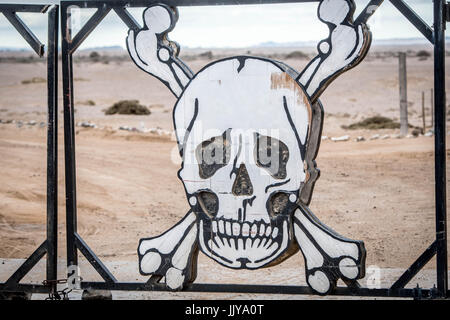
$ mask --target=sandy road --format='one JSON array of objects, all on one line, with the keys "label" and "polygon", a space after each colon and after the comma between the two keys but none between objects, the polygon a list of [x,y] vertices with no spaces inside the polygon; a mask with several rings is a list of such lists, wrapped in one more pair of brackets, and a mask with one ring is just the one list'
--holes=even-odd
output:
[{"label": "sandy road", "polygon": [[[406,267],[432,242],[434,226],[434,179],[433,138],[422,137],[414,139],[395,139],[360,142],[322,142],[317,162],[321,172],[313,197],[311,208],[322,221],[343,235],[364,241],[367,249],[367,264],[385,267]],[[172,226],[184,215],[188,208],[181,182],[177,178],[178,164],[171,161],[171,154],[175,146],[175,142],[146,134],[79,129],[76,137],[77,159],[77,180],[79,223],[79,232],[98,254],[109,259],[136,261],[136,248],[140,238],[159,234]],[[24,258],[44,238],[45,202],[45,130],[41,128],[17,128],[11,124],[0,126],[0,173],[2,180],[0,187],[0,236],[3,244],[0,248],[0,257]],[[64,241],[64,176],[59,177],[59,208],[61,241]],[[63,146],[60,144],[59,171],[63,172]],[[300,256],[284,263],[302,263]],[[64,247],[59,253],[64,256]]]}]

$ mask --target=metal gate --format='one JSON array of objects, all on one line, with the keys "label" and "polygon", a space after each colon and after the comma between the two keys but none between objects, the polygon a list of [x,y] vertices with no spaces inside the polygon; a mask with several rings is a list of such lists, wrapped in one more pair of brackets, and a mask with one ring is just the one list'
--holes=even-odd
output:
[{"label": "metal gate", "polygon": [[[47,237],[44,241],[9,278],[6,282],[0,284],[0,294],[5,296],[12,295],[17,297],[26,293],[43,293],[56,294],[57,285],[57,230],[58,224],[57,213],[57,101],[58,67],[58,37],[59,5],[32,5],[10,4],[0,4],[0,11],[28,43],[40,58],[44,55],[44,46],[20,18],[16,12],[27,12],[39,14],[47,14],[48,18],[47,76],[47,161],[47,219],[46,223]],[[41,285],[19,283],[27,274],[46,254],[46,278]]]}]

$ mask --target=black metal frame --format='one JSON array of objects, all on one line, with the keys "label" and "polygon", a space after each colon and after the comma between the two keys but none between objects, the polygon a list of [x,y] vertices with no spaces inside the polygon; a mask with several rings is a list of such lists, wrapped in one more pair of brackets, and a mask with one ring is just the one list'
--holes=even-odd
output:
[{"label": "black metal frame", "polygon": [[[46,239],[23,263],[9,278],[5,283],[0,283],[0,295],[4,295],[22,293],[47,293],[52,294],[56,293],[57,275],[57,229],[58,225],[57,214],[57,120],[57,100],[58,68],[58,41],[59,5],[34,5],[12,4],[0,4],[0,11],[9,21],[40,57],[44,56],[44,46],[20,18],[18,17],[17,12],[23,12],[46,13],[48,17],[48,39],[47,62],[47,105],[48,109],[47,134],[47,202],[46,212],[47,216],[46,223]],[[46,280],[41,284],[21,284],[20,282],[28,273],[45,255],[47,255],[46,262]]]},{"label": "black metal frame", "polygon": [[[105,282],[94,282],[80,281],[81,289],[88,289],[152,291],[168,291],[164,284],[159,283],[160,277],[152,276],[147,283],[129,282],[119,282],[88,246],[77,232],[76,174],[75,151],[73,82],[73,68],[72,55],[81,44],[109,12],[113,10],[130,29],[138,29],[139,25],[126,9],[128,7],[146,7],[151,4],[162,3],[171,6],[191,6],[284,3],[317,2],[321,0],[178,0],[145,0],[127,1],[119,0],[105,1],[61,1],[61,10],[64,114],[64,134],[65,156],[67,252],[67,266],[78,266],[78,249],[83,254],[101,276]],[[446,167],[446,158],[445,141],[446,137],[445,92],[445,24],[448,19],[448,4],[443,0],[434,0],[434,29],[429,26],[402,0],[388,0],[434,45],[435,103],[435,167],[436,239],[430,246],[403,274],[390,288],[375,289],[363,288],[357,283],[347,287],[337,287],[330,295],[372,296],[377,297],[445,298],[449,297],[447,268]],[[229,284],[208,284],[194,283],[187,286],[183,291],[192,292],[221,292],[295,294],[314,294],[308,286],[257,285]],[[436,255],[437,261],[437,286],[431,289],[405,288],[409,281]],[[81,8],[97,8],[96,12],[72,39],[68,24],[70,17],[68,10],[71,5]],[[373,8],[381,5],[384,0],[371,0],[356,20],[367,20],[374,12]]]}]

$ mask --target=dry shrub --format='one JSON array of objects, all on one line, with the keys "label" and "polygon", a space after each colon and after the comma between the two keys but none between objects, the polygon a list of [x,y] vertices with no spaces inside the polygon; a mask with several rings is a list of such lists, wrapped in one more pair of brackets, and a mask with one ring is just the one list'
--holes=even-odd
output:
[{"label": "dry shrub", "polygon": [[95,101],[88,99],[90,100],[87,100],[79,102],[79,104],[90,106],[94,106],[96,105]]},{"label": "dry shrub", "polygon": [[146,106],[140,105],[138,100],[123,100],[114,104],[110,107],[104,111],[106,115],[120,114],[131,115],[148,115],[152,113],[150,111]]},{"label": "dry shrub", "polygon": [[41,77],[34,77],[31,79],[29,79],[21,81],[22,84],[27,84],[42,83],[46,83],[47,81],[47,80]]},{"label": "dry shrub", "polygon": [[285,56],[286,59],[307,59],[309,58],[308,55],[301,51],[293,51]]},{"label": "dry shrub", "polygon": [[421,50],[417,52],[416,56],[420,58],[426,58],[431,57],[431,53],[425,50]]},{"label": "dry shrub", "polygon": [[201,58],[209,60],[212,60],[213,58],[213,53],[211,51],[207,51],[202,53],[201,53],[198,55],[200,59]]},{"label": "dry shrub", "polygon": [[359,122],[354,123],[348,126],[342,126],[342,128],[347,129],[353,130],[360,129],[368,129],[372,130],[381,129],[396,129],[400,128],[400,123],[396,122],[389,118],[381,116],[372,116],[374,117],[367,118]]}]

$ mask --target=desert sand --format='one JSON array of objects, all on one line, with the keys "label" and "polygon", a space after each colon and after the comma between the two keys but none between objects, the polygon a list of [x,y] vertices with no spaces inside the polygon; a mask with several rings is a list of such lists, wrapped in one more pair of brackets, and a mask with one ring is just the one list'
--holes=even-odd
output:
[{"label": "desert sand", "polygon": [[[417,48],[382,48],[373,48],[367,59],[357,67],[338,78],[321,96],[325,111],[323,136],[317,162],[322,174],[316,185],[310,208],[323,222],[344,236],[364,241],[367,252],[367,266],[374,265],[384,268],[406,268],[434,241],[434,140],[431,135],[397,139],[398,129],[348,130],[341,127],[375,115],[385,116],[399,121],[398,62],[395,51],[408,50],[408,83],[409,123],[414,126],[422,126],[421,109],[421,93],[425,90],[427,130],[431,129],[430,90],[433,86],[433,60],[416,57]],[[111,59],[106,62],[93,62],[88,59],[89,52],[81,52],[74,68],[76,139],[78,230],[90,247],[107,263],[125,263],[130,271],[129,278],[144,279],[138,274],[136,249],[140,238],[158,235],[172,226],[184,216],[188,209],[182,184],[177,177],[179,166],[175,141],[169,133],[172,129],[172,107],[176,101],[166,87],[140,70],[127,58]],[[44,62],[22,63],[7,60],[0,63],[0,177],[0,258],[25,258],[45,239],[46,181],[46,82],[21,83],[34,77],[45,77],[46,68]],[[60,92],[59,107],[59,200],[60,240],[59,256],[65,260],[64,147],[63,143],[62,98]],[[136,99],[150,108],[152,114],[144,116],[120,115],[105,116],[103,110],[122,99]],[[289,279],[293,269],[304,270],[302,254],[298,254],[266,273],[251,272],[252,279],[263,284],[267,275],[276,274],[276,279]],[[239,54],[267,55],[292,52],[289,48],[270,53],[267,48],[245,50],[212,50],[213,60],[220,56]],[[202,49],[185,52],[187,63],[195,72],[212,60],[198,55]],[[214,266],[215,270],[226,270],[201,254],[199,274]],[[310,61],[301,57],[282,60],[299,71]],[[241,277],[227,270],[222,281],[231,283]],[[333,142],[329,138],[349,135],[349,141]],[[115,56],[123,53],[101,52],[102,55]],[[81,127],[82,122],[90,122],[94,127]],[[135,131],[119,130],[124,126],[137,129]],[[357,136],[363,136],[366,141],[356,142]],[[370,140],[375,135],[386,138]],[[432,261],[426,268],[435,268]],[[138,130],[154,129],[145,133]],[[91,99],[96,105],[89,105]]]}]

